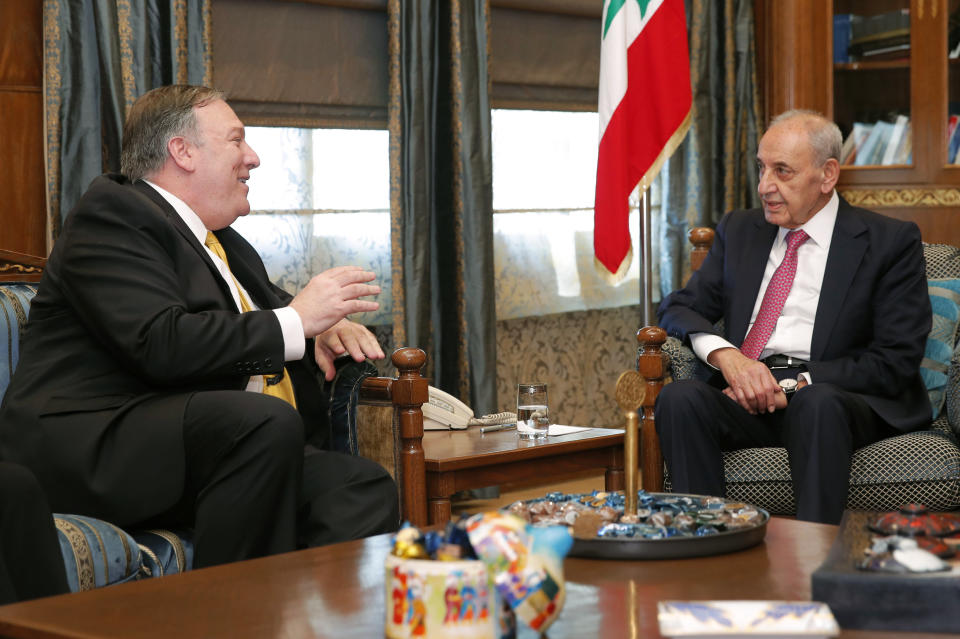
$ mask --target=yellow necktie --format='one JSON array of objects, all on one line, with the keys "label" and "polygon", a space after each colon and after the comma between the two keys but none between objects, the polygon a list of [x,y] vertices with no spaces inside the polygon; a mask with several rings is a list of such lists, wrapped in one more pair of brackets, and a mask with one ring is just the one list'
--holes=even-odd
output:
[{"label": "yellow necktie", "polygon": [[[208,232],[206,237],[205,244],[209,249],[223,261],[227,268],[239,294],[242,312],[250,312],[253,308],[232,272],[224,250],[218,239],[212,232]],[[290,377],[285,368],[284,373],[280,381],[274,384],[268,384],[266,376],[263,376],[263,393],[284,400],[296,409],[296,403],[294,391]]]}]

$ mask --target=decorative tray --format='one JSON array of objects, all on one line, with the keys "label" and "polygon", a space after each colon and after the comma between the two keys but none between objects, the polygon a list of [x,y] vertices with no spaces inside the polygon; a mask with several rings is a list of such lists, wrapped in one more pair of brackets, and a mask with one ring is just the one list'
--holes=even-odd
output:
[{"label": "decorative tray", "polygon": [[670,559],[706,556],[742,550],[760,543],[764,538],[769,517],[768,511],[740,502],[699,495],[664,493],[648,493],[641,490],[638,494],[638,516],[636,522],[623,515],[624,494],[620,492],[579,494],[549,493],[541,498],[514,503],[506,509],[537,525],[567,524],[573,527],[574,542],[569,556],[590,558],[627,559]]}]

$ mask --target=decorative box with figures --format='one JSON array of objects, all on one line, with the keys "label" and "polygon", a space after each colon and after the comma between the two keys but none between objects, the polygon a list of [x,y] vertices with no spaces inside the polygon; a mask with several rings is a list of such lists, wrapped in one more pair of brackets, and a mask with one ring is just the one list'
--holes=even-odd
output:
[{"label": "decorative box with figures", "polygon": [[534,527],[510,514],[489,512],[449,523],[444,531],[421,531],[407,525],[395,535],[393,551],[385,561],[386,635],[388,639],[424,638],[511,639],[516,636],[518,622],[541,634],[551,625],[562,609],[566,590],[563,575],[563,559],[571,545],[571,538],[566,526]]},{"label": "decorative box with figures", "polygon": [[849,629],[926,632],[960,632],[960,558],[956,555],[960,546],[960,516],[932,513],[921,505],[909,504],[892,513],[846,511],[835,541],[826,560],[812,575],[812,599],[828,603],[841,627]]}]

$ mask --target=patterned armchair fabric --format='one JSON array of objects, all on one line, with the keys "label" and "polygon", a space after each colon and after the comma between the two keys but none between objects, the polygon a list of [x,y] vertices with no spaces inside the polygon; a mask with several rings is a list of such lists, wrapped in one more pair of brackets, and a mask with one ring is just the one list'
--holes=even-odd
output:
[{"label": "patterned armchair fabric", "polygon": [[[949,364],[945,408],[928,428],[879,441],[856,451],[852,461],[850,487],[847,508],[859,510],[892,510],[908,502],[922,503],[935,510],[952,510],[960,507],[960,449],[957,437],[960,432],[960,349],[954,336],[953,353]],[[724,456],[727,496],[763,507],[775,514],[795,514],[795,505],[786,450],[782,448],[754,448],[727,452]],[[924,244],[928,280],[960,277],[960,248],[938,244]],[[669,359],[668,374],[674,379],[687,379],[705,374],[706,368],[691,350],[674,338],[667,338],[662,348]],[[669,477],[664,474],[665,489],[669,490]]]}]

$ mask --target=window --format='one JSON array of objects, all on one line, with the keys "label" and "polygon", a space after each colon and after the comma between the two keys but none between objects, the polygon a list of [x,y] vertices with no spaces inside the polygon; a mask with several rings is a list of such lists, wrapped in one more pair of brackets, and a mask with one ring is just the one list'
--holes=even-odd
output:
[{"label": "window", "polygon": [[639,279],[639,216],[636,210],[636,201],[632,202],[630,221],[634,258],[626,278],[616,285],[609,285],[596,271],[593,254],[593,211],[599,124],[596,112],[531,111],[496,109],[492,111],[494,243],[497,318],[506,319],[570,311],[640,304]]},{"label": "window", "polygon": [[353,316],[356,321],[369,325],[390,324],[392,307],[391,289],[388,132],[384,130],[314,129],[267,127],[246,127],[246,139],[260,157],[261,165],[251,173],[249,198],[252,214],[237,220],[233,226],[260,252],[272,281],[292,294],[303,288],[312,276],[334,266],[357,265],[374,271],[382,291],[377,300],[380,304],[378,311]]}]

